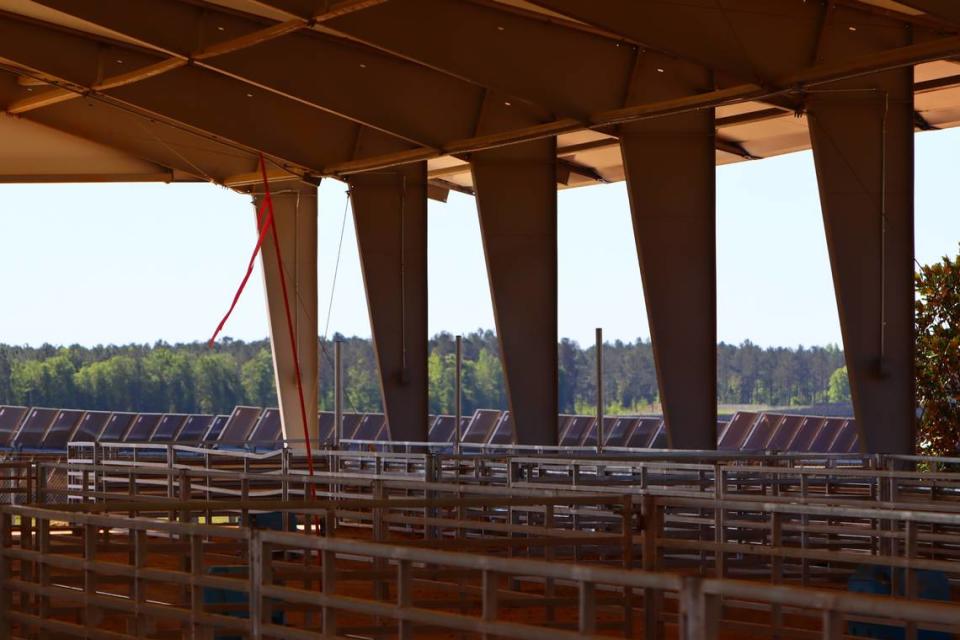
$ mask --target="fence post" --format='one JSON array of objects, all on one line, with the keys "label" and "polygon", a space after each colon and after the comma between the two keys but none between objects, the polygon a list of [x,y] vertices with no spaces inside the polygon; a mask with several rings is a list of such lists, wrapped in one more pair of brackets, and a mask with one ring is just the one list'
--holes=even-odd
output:
[{"label": "fence post", "polygon": [[263,620],[262,611],[262,595],[261,591],[263,582],[263,544],[258,530],[250,530],[249,547],[248,551],[249,561],[248,575],[249,579],[249,632],[251,640],[259,640],[262,636],[262,624]]},{"label": "fence post", "polygon": [[822,636],[824,640],[842,640],[845,636],[845,627],[842,614],[836,611],[824,610],[822,613]]},{"label": "fence post", "polygon": [[[336,580],[335,551],[324,549],[321,554],[322,558],[322,593],[326,596],[333,596],[336,590]],[[333,638],[337,637],[337,631],[336,610],[327,604],[322,607],[322,631],[324,637]]]},{"label": "fence post", "polygon": [[333,435],[334,449],[339,451],[341,440],[341,435],[343,424],[343,383],[342,360],[342,341],[338,339],[334,344],[334,401],[335,415]]},{"label": "fence post", "polygon": [[596,328],[596,370],[597,386],[596,409],[597,433],[597,453],[602,452],[604,443],[604,396],[603,373],[603,332],[602,328]]},{"label": "fence post", "polygon": [[711,640],[717,638],[721,613],[720,601],[717,596],[705,594],[703,587],[703,579],[695,576],[685,576],[683,580],[683,584],[680,595],[680,640]]},{"label": "fence post", "polygon": [[[462,401],[462,336],[456,335],[456,358],[455,381],[455,421],[454,451],[455,455],[459,456],[460,452],[461,439]],[[459,470],[459,460],[457,463]]]},{"label": "fence post", "polygon": [[83,576],[84,596],[84,625],[88,628],[96,628],[102,618],[99,608],[88,600],[97,597],[97,577],[90,565],[96,562],[98,535],[98,528],[94,525],[84,524],[83,528],[84,562]]},{"label": "fence post", "polygon": [[35,500],[36,504],[41,505],[45,504],[47,499],[47,487],[48,473],[44,464],[38,464],[36,468],[37,472],[36,491],[36,496]]},{"label": "fence post", "polygon": [[[397,600],[397,604],[401,614],[408,608],[413,605],[412,590],[412,566],[410,561],[406,560],[401,560],[398,565]],[[414,636],[412,622],[401,618],[399,622],[399,640],[411,640]]]},{"label": "fence post", "polygon": [[[623,567],[628,570],[632,569],[633,565],[633,500],[631,495],[625,495],[622,499],[622,524],[623,546]],[[624,600],[623,604],[624,620],[623,632],[625,637],[629,638],[633,637],[633,588],[625,585],[623,589]]]},{"label": "fence post", "polygon": [[581,634],[592,635],[596,632],[596,601],[594,584],[587,582],[581,582],[579,586],[579,625],[578,629]]},{"label": "fence post", "polygon": [[[657,539],[660,527],[655,497],[648,494],[643,496],[642,508],[643,522],[643,542],[642,565],[643,570],[652,572],[657,570]],[[644,588],[644,638],[656,639],[661,637],[661,621],[659,615],[659,608],[660,594],[655,588]]]},{"label": "fence post", "polygon": [[[11,578],[10,562],[7,555],[12,543],[12,517],[8,512],[0,513],[0,584],[4,583]],[[8,613],[11,607],[11,589],[0,589],[0,640],[8,640],[11,636],[11,623]]]},{"label": "fence post", "polygon": [[[482,575],[482,620],[486,623],[496,621],[498,616],[498,574],[489,570],[483,570]],[[491,636],[485,632],[481,635],[485,640]]]}]

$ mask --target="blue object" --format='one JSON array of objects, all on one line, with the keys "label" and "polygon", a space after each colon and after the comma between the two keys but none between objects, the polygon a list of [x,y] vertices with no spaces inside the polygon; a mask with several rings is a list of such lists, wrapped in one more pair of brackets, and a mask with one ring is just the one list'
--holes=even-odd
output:
[{"label": "blue object", "polygon": [[277,511],[252,514],[249,517],[251,528],[256,529],[283,531],[297,531],[295,514],[288,514],[287,523],[287,528],[284,527],[284,513]]},{"label": "blue object", "polygon": [[[889,566],[860,565],[848,581],[848,591],[879,595],[891,595],[892,577],[894,575]],[[945,573],[937,571],[915,570],[919,598],[931,600],[950,601],[950,585]],[[900,626],[861,622],[848,622],[848,634],[852,636],[882,640],[906,640],[906,630]],[[918,640],[952,640],[952,634],[944,632],[919,629],[917,635]],[[895,569],[898,587],[897,596],[904,596],[905,575],[904,568]]]},{"label": "blue object", "polygon": [[[233,608],[223,611],[217,611],[217,613],[233,617],[244,618],[249,618],[248,599],[246,592],[210,587],[203,587],[203,601],[205,606],[233,605]],[[211,575],[223,575],[247,577],[248,569],[247,565],[232,565],[230,566],[213,566],[208,569]],[[274,608],[271,617],[271,623],[279,625],[286,624],[284,611]],[[242,640],[241,635],[215,634],[214,640]]]}]

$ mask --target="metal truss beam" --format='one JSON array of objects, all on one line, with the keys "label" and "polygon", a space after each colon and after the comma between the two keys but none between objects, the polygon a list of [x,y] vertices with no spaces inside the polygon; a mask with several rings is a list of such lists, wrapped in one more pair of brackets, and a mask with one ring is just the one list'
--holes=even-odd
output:
[{"label": "metal truss beam", "polygon": [[473,154],[471,162],[481,230],[508,396],[517,443],[534,445],[555,445],[557,441],[558,380],[557,321],[557,273],[556,144],[553,138]]},{"label": "metal truss beam", "polygon": [[[291,313],[303,388],[307,422],[306,427],[312,442],[316,445],[319,432],[317,411],[319,388],[317,289],[317,189],[296,181],[271,184],[274,219]],[[272,236],[268,236],[262,244],[262,259],[275,375],[284,437],[295,441],[303,439],[304,430],[292,347],[280,279],[280,267]],[[255,206],[259,209],[263,201],[263,192],[256,192],[254,199]],[[257,231],[263,223],[261,217],[257,219]]]},{"label": "metal truss beam", "polygon": [[[319,15],[330,18],[348,13],[334,9],[314,16],[313,21],[298,17],[266,26],[261,19],[200,7],[177,0],[106,0],[96,3],[78,3],[67,0],[40,0],[41,3],[132,37],[172,57],[161,64],[172,70],[189,63],[247,84],[257,91],[267,91],[304,105],[377,130],[421,146],[432,147],[450,139],[467,136],[473,131],[475,114],[484,92],[480,87],[356,43],[316,32],[293,33],[316,23]],[[164,23],[191,25],[201,34],[195,40],[214,39],[203,47],[183,38],[183,29],[157,29],[158,14]],[[306,66],[295,61],[318,61],[318,72],[323,73],[323,82],[315,82]],[[359,10],[360,3],[353,3],[350,9]],[[443,95],[442,105],[433,97]],[[381,108],[389,100],[392,109]]]},{"label": "metal truss beam", "polygon": [[[96,100],[84,100],[60,104],[19,117],[73,135],[114,148],[130,155],[196,178],[228,185],[235,175],[252,171],[256,164],[256,155],[239,151],[233,147],[187,131],[160,123],[147,124],[140,115]],[[252,172],[249,184],[259,184],[261,179],[258,171],[254,179]],[[176,149],[189,149],[188,157]]]},{"label": "metal truss beam", "polygon": [[[242,83],[189,66],[154,75],[134,83],[115,82],[117,69],[144,69],[164,62],[155,55],[123,46],[106,46],[78,35],[0,16],[0,58],[29,71],[28,75],[37,75],[64,83],[63,88],[134,110],[148,118],[175,123],[219,141],[227,142],[248,151],[261,150],[301,173],[353,156],[359,126],[267,92],[252,92]],[[302,145],[304,139],[322,140],[324,144]],[[284,126],[268,126],[273,122],[283,122]]]},{"label": "metal truss beam", "polygon": [[383,172],[374,172],[350,177],[349,183],[375,350],[379,370],[382,396],[391,436],[393,440],[425,442],[428,435],[428,385],[427,203],[428,187],[425,163],[418,163]]},{"label": "metal truss beam", "polygon": [[[633,123],[620,127],[621,145],[663,411],[671,449],[716,449],[717,399],[716,336],[715,122],[712,108],[653,120]],[[664,99],[687,90],[691,84],[710,84],[701,67],[685,64],[672,83],[656,82],[662,62],[658,54],[645,54],[638,65],[631,100]]]},{"label": "metal truss beam", "polygon": [[[915,446],[913,372],[914,338],[913,334],[914,212],[913,187],[914,140],[913,75],[910,68],[883,72],[828,86],[808,99],[808,116],[847,365],[857,423],[867,453],[913,453]],[[868,46],[904,44],[905,32],[879,26],[857,44],[844,37],[845,26],[834,23],[824,37],[824,58],[841,58],[860,53]]]}]

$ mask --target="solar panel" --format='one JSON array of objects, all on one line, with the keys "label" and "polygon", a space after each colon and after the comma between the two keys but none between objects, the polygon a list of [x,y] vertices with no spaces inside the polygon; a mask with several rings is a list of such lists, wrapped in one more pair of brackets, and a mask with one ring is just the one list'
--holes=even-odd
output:
[{"label": "solar panel", "polygon": [[199,443],[213,422],[214,416],[206,414],[193,414],[187,416],[179,432],[176,436],[176,442],[185,443]]},{"label": "solar panel", "polygon": [[380,432],[386,419],[383,414],[365,414],[361,417],[356,414],[350,414],[350,421],[344,414],[344,423],[345,433],[352,433],[344,439],[371,440],[375,440]]},{"label": "solar panel", "polygon": [[605,438],[606,439],[605,446],[626,446],[633,431],[640,422],[640,419],[636,417],[621,417],[616,419],[612,427],[607,434]]},{"label": "solar panel", "polygon": [[86,411],[81,419],[78,427],[70,440],[72,442],[89,442],[97,440],[112,414],[105,411]]},{"label": "solar panel", "polygon": [[385,418],[380,429],[374,438],[374,440],[379,441],[387,441],[391,440],[389,429],[389,424]]},{"label": "solar panel", "polygon": [[278,441],[282,438],[282,427],[280,411],[276,408],[269,408],[264,410],[258,422],[251,432],[248,441],[252,444],[261,446],[271,444]]},{"label": "solar panel", "polygon": [[642,417],[627,441],[627,446],[635,448],[649,448],[661,424],[662,419],[657,417]]},{"label": "solar panel", "polygon": [[83,410],[61,410],[56,417],[40,444],[40,448],[52,450],[62,450],[66,449],[72,435],[77,428],[85,413]]},{"label": "solar panel", "polygon": [[21,425],[20,429],[15,438],[14,443],[15,446],[27,448],[39,448],[48,429],[55,419],[60,410],[48,408],[33,408],[29,412]]},{"label": "solar panel", "polygon": [[[364,414],[360,413],[345,413],[340,428],[340,440],[358,440],[357,435],[357,430],[359,430]],[[375,440],[378,432],[374,432],[373,437],[369,440]]]},{"label": "solar panel", "polygon": [[500,418],[501,412],[497,410],[488,410],[478,409],[475,413],[466,430],[462,432],[462,442],[479,444],[486,443],[489,439],[492,429]]},{"label": "solar panel", "polygon": [[861,452],[863,446],[860,441],[860,434],[859,429],[856,429],[856,435],[852,440],[850,445],[846,452],[849,453]]},{"label": "solar panel", "polygon": [[512,417],[509,411],[503,413],[502,417],[497,424],[489,440],[489,444],[504,445],[513,443],[514,439],[514,427]]},{"label": "solar panel", "polygon": [[650,448],[659,449],[666,449],[669,445],[669,441],[666,426],[664,421],[661,421],[655,434],[649,446]]},{"label": "solar panel", "polygon": [[98,440],[102,442],[120,442],[137,415],[138,414],[122,412],[115,412],[110,416],[99,437]]},{"label": "solar panel", "polygon": [[230,417],[230,416],[220,414],[214,417],[207,432],[205,434],[203,440],[205,442],[214,442],[218,441]]},{"label": "solar panel", "polygon": [[184,425],[189,416],[185,414],[164,414],[161,418],[154,431],[151,440],[153,442],[171,442],[176,440],[176,436]]},{"label": "solar panel", "polygon": [[841,418],[828,418],[823,424],[816,436],[810,444],[809,451],[819,453],[825,453],[831,451],[833,443],[846,421]]},{"label": "solar panel", "polygon": [[[318,422],[318,441],[321,443],[332,442],[333,438],[333,428],[335,417],[333,413],[329,412],[320,412]],[[297,436],[287,438],[291,440],[297,440]]]},{"label": "solar panel", "polygon": [[794,438],[803,420],[802,416],[790,415],[785,415],[775,429],[766,447],[769,450],[783,451],[786,450]]},{"label": "solar panel", "polygon": [[854,451],[858,448],[859,440],[859,434],[855,420],[849,419],[845,421],[833,443],[831,449],[830,453],[845,453]]},{"label": "solar panel", "polygon": [[240,445],[244,443],[261,414],[261,409],[257,407],[236,406],[223,429],[218,441],[230,445]]},{"label": "solar panel", "polygon": [[123,442],[136,443],[142,443],[149,442],[163,414],[153,413],[144,413],[137,416],[128,430]]},{"label": "solar panel", "polygon": [[795,435],[788,447],[788,451],[795,452],[806,452],[810,450],[810,446],[825,421],[822,417],[812,417],[808,416],[803,418],[802,422]]},{"label": "solar panel", "polygon": [[762,413],[756,422],[753,429],[746,439],[741,448],[742,450],[755,451],[761,451],[766,449],[771,437],[784,416],[782,414],[768,413]]},{"label": "solar panel", "polygon": [[558,416],[557,438],[558,444],[562,439],[562,437],[568,427],[570,422],[574,419],[574,416],[562,414]]},{"label": "solar panel", "polygon": [[723,430],[719,438],[717,446],[718,450],[739,450],[743,442],[757,419],[758,414],[754,412],[737,412]]},{"label": "solar panel", "polygon": [[[588,429],[581,442],[582,446],[597,446],[598,433],[596,420],[594,420]],[[617,417],[610,417],[604,416],[604,436],[605,440],[609,434],[617,420]]]},{"label": "solar panel", "polygon": [[441,415],[436,418],[428,433],[429,442],[436,443],[448,443],[453,441],[455,432],[456,416],[451,416]]},{"label": "solar panel", "polygon": [[15,406],[0,406],[0,446],[5,447],[9,446],[13,437],[29,409],[27,407]]},{"label": "solar panel", "polygon": [[589,428],[595,422],[595,417],[587,416],[575,416],[568,423],[566,430],[562,434],[559,442],[560,446],[579,446]]}]

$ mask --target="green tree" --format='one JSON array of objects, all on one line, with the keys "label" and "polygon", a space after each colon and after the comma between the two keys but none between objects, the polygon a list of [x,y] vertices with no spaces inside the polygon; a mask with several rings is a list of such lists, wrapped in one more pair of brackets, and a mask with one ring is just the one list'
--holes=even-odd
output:
[{"label": "green tree", "polygon": [[144,379],[144,403],[150,410],[162,412],[186,412],[196,405],[196,383],[190,355],[182,351],[174,351],[167,347],[154,349],[143,358],[142,363]]},{"label": "green tree", "polygon": [[455,412],[456,381],[455,377],[456,361],[455,354],[441,355],[435,346],[428,359],[428,372],[430,391],[430,411],[434,414],[450,414]]},{"label": "green tree", "polygon": [[76,370],[70,359],[64,352],[41,361],[33,360],[16,362],[11,369],[11,385],[14,398],[16,402],[37,406],[66,407],[75,407],[76,396],[73,378]]},{"label": "green tree", "polygon": [[850,402],[851,398],[850,388],[847,370],[846,366],[837,369],[830,375],[827,391],[827,400],[832,403]]},{"label": "green tree", "polygon": [[83,408],[120,411],[134,411],[141,410],[142,373],[139,362],[131,356],[118,355],[102,361],[95,362],[85,366],[75,373],[74,380]]},{"label": "green tree", "polygon": [[199,410],[208,413],[227,413],[243,401],[243,389],[240,379],[239,368],[233,356],[227,353],[212,353],[198,357],[194,363],[194,374],[196,379],[197,401]]},{"label": "green tree", "polygon": [[356,349],[352,361],[348,360],[349,366],[345,365],[344,396],[347,409],[359,412],[376,412],[381,410],[380,386],[377,378],[376,369],[371,355],[366,350]]},{"label": "green tree", "polygon": [[255,356],[241,366],[241,379],[245,396],[245,402],[257,406],[276,406],[277,400],[272,355],[269,349],[261,348]]},{"label": "green tree", "polygon": [[938,263],[921,267],[915,275],[916,300],[915,311],[916,360],[915,366],[917,403],[923,411],[919,427],[919,448],[925,453],[940,455],[952,454],[960,450],[960,255],[953,259],[945,257]]}]

